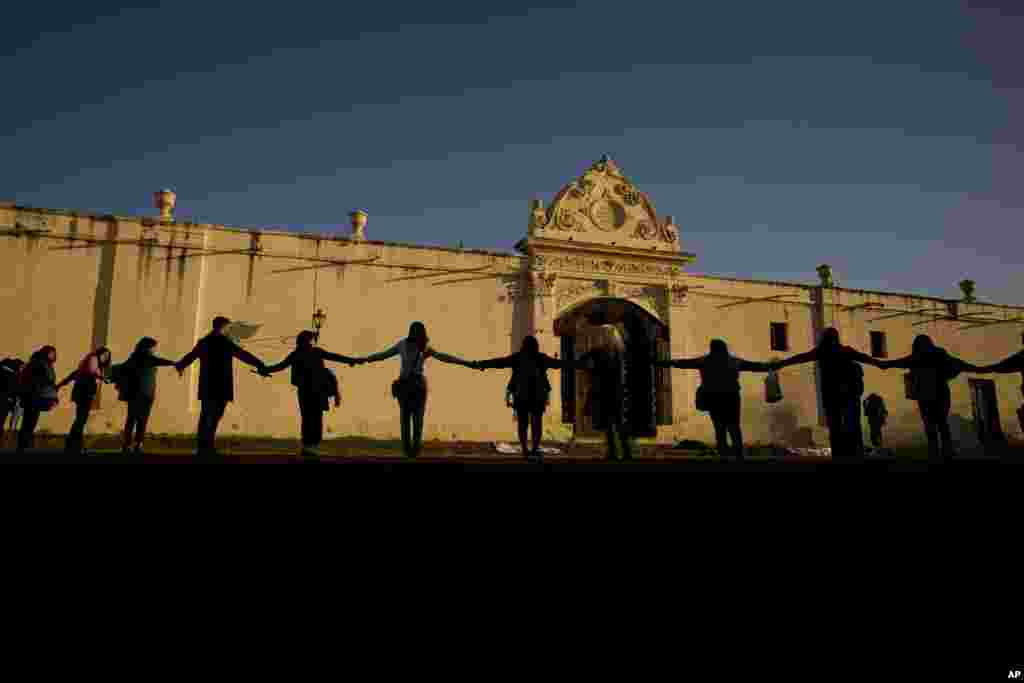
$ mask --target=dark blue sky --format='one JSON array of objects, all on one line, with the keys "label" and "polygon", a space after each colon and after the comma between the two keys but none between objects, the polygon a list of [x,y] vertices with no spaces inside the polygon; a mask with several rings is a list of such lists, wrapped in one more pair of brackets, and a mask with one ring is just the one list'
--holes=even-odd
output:
[{"label": "dark blue sky", "polygon": [[506,250],[525,233],[530,198],[551,196],[603,153],[609,153],[664,214],[675,214],[685,249],[698,254],[697,273],[814,282],[816,265],[829,261],[843,286],[958,296],[956,281],[970,276],[983,300],[1024,304],[1020,253],[1024,240],[1024,2],[931,0],[649,2],[373,3],[223,3],[153,0],[119,8],[104,2],[27,4],[9,13],[0,50],[0,197],[31,205],[116,213],[151,213],[151,192],[167,185],[178,191],[178,217],[234,225],[346,231],[346,211],[359,205],[370,212],[370,238]]}]

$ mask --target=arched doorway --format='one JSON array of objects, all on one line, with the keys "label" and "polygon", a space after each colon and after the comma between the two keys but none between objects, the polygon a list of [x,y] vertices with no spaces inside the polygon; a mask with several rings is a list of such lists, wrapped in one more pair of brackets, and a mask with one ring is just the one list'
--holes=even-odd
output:
[{"label": "arched doorway", "polygon": [[[618,328],[626,344],[625,367],[625,410],[628,429],[635,436],[656,436],[658,425],[671,424],[671,384],[668,370],[655,368],[652,360],[669,358],[669,331],[667,326],[641,307],[623,299],[600,298],[590,300],[565,312],[556,320],[554,332],[561,340],[561,357],[577,358],[591,349],[594,329],[599,325],[612,324]],[[586,398],[591,385],[587,372],[561,370],[562,423],[574,424],[577,436],[596,436]]]}]

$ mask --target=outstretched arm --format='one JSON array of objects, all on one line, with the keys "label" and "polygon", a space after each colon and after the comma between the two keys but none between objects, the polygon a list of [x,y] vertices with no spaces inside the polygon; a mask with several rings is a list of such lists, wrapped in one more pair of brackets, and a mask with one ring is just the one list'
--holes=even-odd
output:
[{"label": "outstretched arm", "polygon": [[542,354],[541,357],[544,367],[548,369],[574,369],[576,366],[576,361],[572,359],[561,359]]},{"label": "outstretched arm", "polygon": [[334,362],[343,363],[347,363],[350,365],[354,365],[358,360],[357,358],[344,356],[344,355],[332,353],[326,351],[322,351],[322,359]]},{"label": "outstretched arm", "polygon": [[743,360],[744,359],[739,359],[739,371],[768,372],[772,370],[773,368],[771,363],[766,363]]},{"label": "outstretched arm", "polygon": [[978,371],[989,373],[991,372],[1003,374],[1019,372],[1024,372],[1024,351],[1021,351],[1001,361],[991,365],[981,367]]},{"label": "outstretched arm", "polygon": [[875,367],[882,368],[882,361],[858,351],[847,346],[847,352],[854,360],[862,364],[870,365]]},{"label": "outstretched arm", "polygon": [[427,358],[432,357],[436,358],[441,362],[469,367],[474,367],[473,363],[452,355],[428,349],[426,356]]},{"label": "outstretched arm", "polygon": [[266,368],[265,364],[255,356],[232,342],[231,345],[231,351],[233,356],[239,360],[252,366],[259,368]]},{"label": "outstretched arm", "polygon": [[65,386],[73,381],[76,376],[78,371],[76,369],[69,374],[66,378],[56,385],[56,388],[59,390]]},{"label": "outstretched arm", "polygon": [[181,372],[192,364],[195,360],[199,358],[202,349],[203,341],[199,341],[190,352],[175,364],[176,369]]},{"label": "outstretched arm", "polygon": [[699,358],[683,359],[675,359],[657,360],[652,363],[657,367],[670,367],[678,369],[699,369],[703,357],[697,357]]},{"label": "outstretched arm", "polygon": [[897,368],[908,369],[912,367],[914,358],[913,354],[911,354],[902,358],[889,361],[882,361],[877,364],[882,369],[888,369]]},{"label": "outstretched arm", "polygon": [[355,358],[354,361],[362,363],[370,363],[390,358],[400,353],[400,344],[395,344],[394,346],[384,351],[361,358]]},{"label": "outstretched arm", "polygon": [[984,372],[983,367],[974,365],[955,357],[950,356],[950,359],[953,369],[959,372],[970,372],[975,373]]},{"label": "outstretched arm", "polygon": [[269,366],[264,366],[264,367],[261,373],[266,376],[274,373],[293,365],[295,353],[294,351],[285,356],[287,357],[277,364]]},{"label": "outstretched arm", "polygon": [[477,367],[481,369],[493,369],[508,368],[512,367],[516,360],[518,354],[513,354],[508,356],[490,359],[477,362]]},{"label": "outstretched arm", "polygon": [[817,360],[818,356],[817,348],[804,353],[794,355],[787,359],[786,359],[769,364],[772,368],[778,370],[791,365],[795,365]]}]

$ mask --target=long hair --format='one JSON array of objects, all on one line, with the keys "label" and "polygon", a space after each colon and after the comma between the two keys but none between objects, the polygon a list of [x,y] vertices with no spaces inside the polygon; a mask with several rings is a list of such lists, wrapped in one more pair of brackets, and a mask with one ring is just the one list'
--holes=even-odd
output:
[{"label": "long hair", "polygon": [[531,335],[527,335],[523,340],[521,348],[521,354],[525,356],[534,357],[538,356],[540,354],[539,343],[535,336]]},{"label": "long hair", "polygon": [[625,352],[625,344],[619,331],[614,325],[608,324],[598,326],[596,336],[597,346],[611,352],[616,352],[621,354]]},{"label": "long hair", "polygon": [[[89,361],[92,357],[96,357],[98,368],[102,371],[109,367],[111,363],[111,354],[109,349],[105,346],[101,346],[86,355],[81,362],[79,366],[79,370],[85,372],[88,368]],[[104,361],[100,359],[106,354],[106,360]]]},{"label": "long hair", "polygon": [[49,362],[48,357],[50,353],[56,354],[56,348],[51,345],[47,345],[40,348],[39,350],[32,354],[31,360],[38,361]]},{"label": "long hair", "polygon": [[714,357],[728,357],[728,348],[726,342],[721,339],[714,339],[710,341],[709,354]]},{"label": "long hair", "polygon": [[934,351],[936,348],[932,339],[927,335],[917,335],[912,344],[912,353],[916,355],[923,355]]},{"label": "long hair", "polygon": [[415,343],[421,352],[425,351],[428,343],[428,339],[425,326],[422,322],[416,321],[410,325],[408,336],[409,341]]},{"label": "long hair", "polygon": [[157,345],[157,340],[151,337],[142,337],[137,343],[133,352],[133,354],[140,354],[148,352]]},{"label": "long hair", "polygon": [[838,330],[833,327],[828,327],[823,332],[819,343],[819,347],[825,349],[837,349],[840,345],[840,339]]}]

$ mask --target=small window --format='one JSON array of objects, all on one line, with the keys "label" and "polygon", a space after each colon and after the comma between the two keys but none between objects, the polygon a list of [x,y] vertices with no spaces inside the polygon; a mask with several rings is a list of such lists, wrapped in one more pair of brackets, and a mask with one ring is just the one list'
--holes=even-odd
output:
[{"label": "small window", "polygon": [[789,351],[788,341],[787,323],[773,323],[770,324],[771,342],[771,351]]},{"label": "small window", "polygon": [[886,337],[884,332],[873,331],[870,332],[871,354],[873,357],[882,358],[887,358],[887,352]]}]

